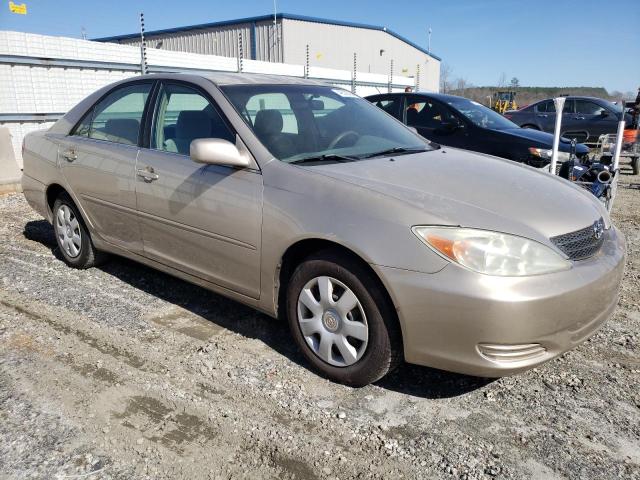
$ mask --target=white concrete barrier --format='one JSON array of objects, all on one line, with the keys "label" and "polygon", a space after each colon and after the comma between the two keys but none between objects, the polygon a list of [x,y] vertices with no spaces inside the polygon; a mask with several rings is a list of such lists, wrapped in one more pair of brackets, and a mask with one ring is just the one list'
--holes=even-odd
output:
[{"label": "white concrete barrier", "polygon": [[0,194],[21,190],[20,189],[21,172],[17,165],[11,140],[11,134],[8,128],[4,127],[0,127]]}]

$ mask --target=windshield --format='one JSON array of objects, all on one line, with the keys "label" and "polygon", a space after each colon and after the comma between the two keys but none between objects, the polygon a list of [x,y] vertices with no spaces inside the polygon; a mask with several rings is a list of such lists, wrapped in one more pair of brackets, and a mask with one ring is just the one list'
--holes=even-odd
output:
[{"label": "windshield", "polygon": [[304,85],[234,85],[221,88],[225,94],[259,139],[275,158],[288,163],[315,158],[330,161],[342,160],[349,161],[370,157],[378,152],[406,152],[431,149],[426,142],[384,112],[363,99],[345,90],[328,86]]},{"label": "windshield", "polygon": [[498,113],[484,106],[479,103],[465,98],[457,97],[446,98],[446,102],[462,114],[468,119],[476,125],[485,128],[499,130],[519,128],[516,124],[507,119]]}]

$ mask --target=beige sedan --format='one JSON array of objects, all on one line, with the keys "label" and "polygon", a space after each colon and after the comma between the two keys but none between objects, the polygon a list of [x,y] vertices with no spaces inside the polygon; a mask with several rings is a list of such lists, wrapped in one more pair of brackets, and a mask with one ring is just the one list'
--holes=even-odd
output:
[{"label": "beige sedan", "polygon": [[62,258],[73,268],[87,268],[105,260],[108,253],[131,258],[276,316],[287,317],[293,338],[311,365],[330,379],[357,386],[376,381],[403,361],[477,375],[498,376],[518,372],[553,358],[590,337],[615,309],[624,262],[624,241],[600,203],[591,195],[558,178],[509,161],[429,143],[389,115],[346,90],[304,79],[234,74],[207,76],[169,74],[138,77],[110,85],[87,97],[47,131],[31,133],[25,139],[23,189],[30,204],[52,222]]}]

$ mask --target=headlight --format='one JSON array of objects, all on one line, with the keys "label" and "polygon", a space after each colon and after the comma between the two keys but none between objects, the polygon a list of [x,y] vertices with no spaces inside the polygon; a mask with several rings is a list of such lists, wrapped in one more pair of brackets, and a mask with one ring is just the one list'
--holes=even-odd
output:
[{"label": "headlight", "polygon": [[469,269],[482,274],[497,276],[526,276],[550,273],[570,269],[571,264],[550,248],[537,242],[520,237],[496,232],[464,228],[456,228],[417,226],[411,229],[417,237],[440,255]]},{"label": "headlight", "polygon": [[[544,159],[550,160],[552,157],[552,149],[547,149],[532,147],[531,146],[528,150],[531,155]],[[564,152],[558,151],[558,161],[562,162],[566,161],[570,159],[570,152]]]}]

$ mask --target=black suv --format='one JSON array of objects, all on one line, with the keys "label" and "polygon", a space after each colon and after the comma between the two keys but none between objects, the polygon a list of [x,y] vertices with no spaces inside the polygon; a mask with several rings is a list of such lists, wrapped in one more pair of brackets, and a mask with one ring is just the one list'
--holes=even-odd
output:
[{"label": "black suv", "polygon": [[[539,131],[521,128],[501,115],[477,102],[461,97],[449,95],[429,93],[392,93],[369,96],[366,99],[395,117],[407,125],[416,129],[420,135],[438,144],[465,149],[501,157],[530,165],[539,168],[544,167],[550,164],[553,135]],[[559,147],[559,161],[568,161],[572,142],[566,138],[562,138]],[[584,144],[576,144],[576,157],[584,158],[589,150]]]}]

